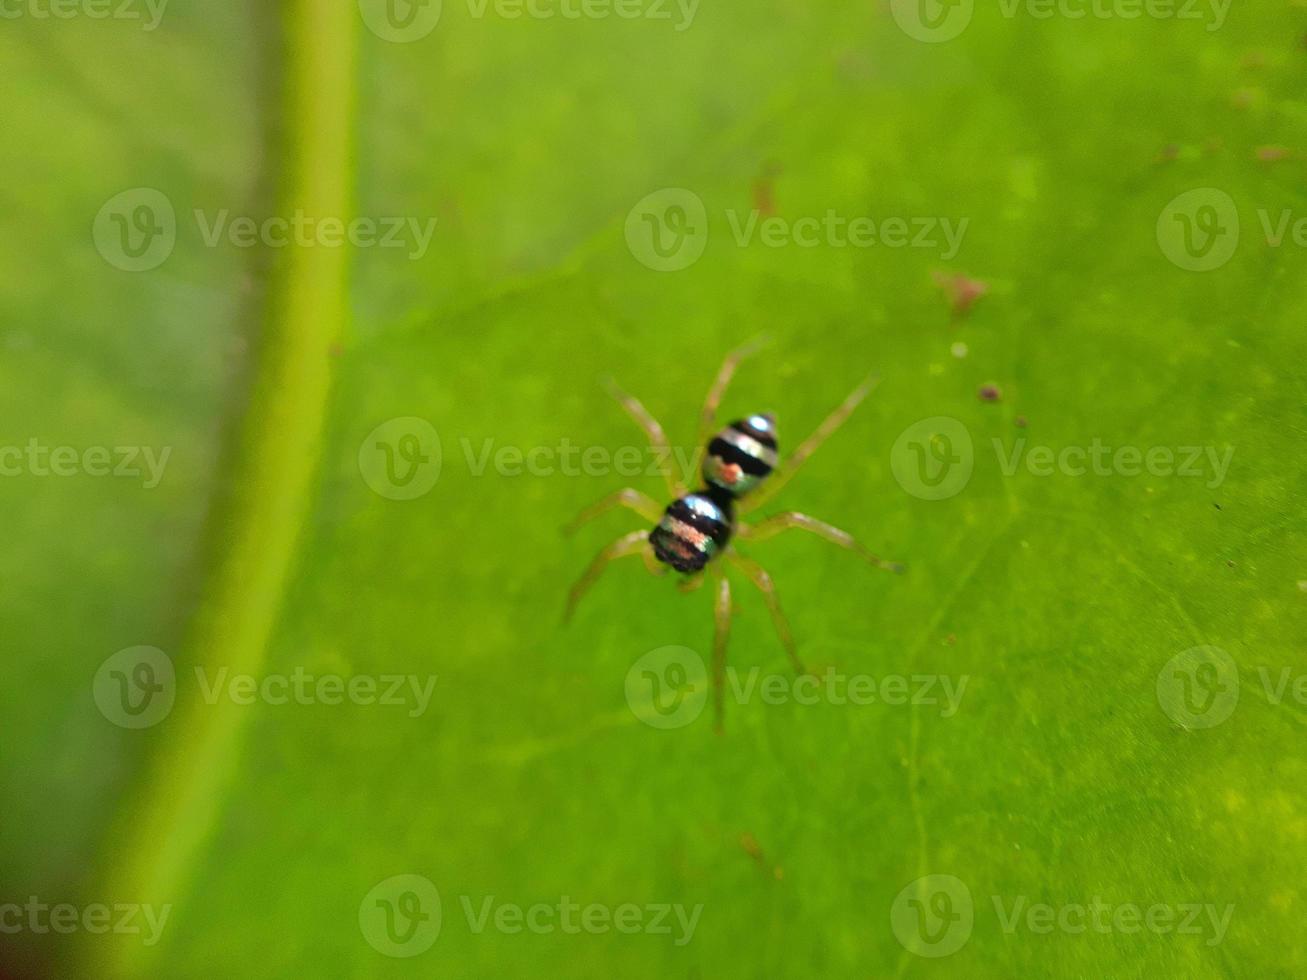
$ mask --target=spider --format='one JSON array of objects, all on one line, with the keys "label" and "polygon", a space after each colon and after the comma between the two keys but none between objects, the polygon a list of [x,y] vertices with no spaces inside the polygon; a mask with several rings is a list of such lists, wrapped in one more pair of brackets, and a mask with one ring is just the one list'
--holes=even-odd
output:
[{"label": "spider", "polygon": [[[651,530],[631,531],[600,551],[570,591],[564,617],[569,621],[579,601],[613,560],[640,554],[651,574],[664,575],[669,567],[684,574],[677,588],[691,593],[712,576],[716,588],[713,676],[715,730],[722,731],[726,648],[732,615],[731,588],[720,562],[721,558],[745,575],[763,595],[775,629],[796,673],[806,673],[770,575],[761,565],[735,551],[733,539],[759,541],[790,529],[802,529],[853,553],[878,568],[901,573],[902,564],[876,557],[846,532],[806,514],[792,511],[775,514],[751,525],[737,518],[771,498],[845,421],[879,381],[874,375],[858,386],[778,468],[775,415],[761,412],[733,422],[712,435],[718,406],[740,362],[766,342],[761,337],[727,354],[704,401],[696,446],[706,446],[701,471],[705,488],[690,493],[666,465],[662,471],[673,502],[663,510],[654,499],[631,487],[618,490],[582,511],[564,531],[569,534],[585,523],[617,507],[627,507],[655,525]],[[663,429],[640,402],[608,379],[608,391],[646,435],[661,460],[671,459],[670,447]]]}]

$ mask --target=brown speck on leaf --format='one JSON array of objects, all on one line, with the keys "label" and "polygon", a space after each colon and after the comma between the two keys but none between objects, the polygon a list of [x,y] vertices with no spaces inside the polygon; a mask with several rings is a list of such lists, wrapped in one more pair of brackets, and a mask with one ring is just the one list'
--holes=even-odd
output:
[{"label": "brown speck on leaf", "polygon": [[744,832],[740,838],[740,844],[745,853],[755,860],[761,861],[763,857],[761,848],[755,836],[749,832]]},{"label": "brown speck on leaf", "polygon": [[935,283],[945,293],[955,318],[965,317],[977,301],[989,291],[988,283],[961,273],[948,273],[938,270],[932,273]]},{"label": "brown speck on leaf", "polygon": [[1178,157],[1181,149],[1179,144],[1171,143],[1164,146],[1159,152],[1156,158],[1156,162],[1161,163],[1167,163],[1175,161]]},{"label": "brown speck on leaf", "polygon": [[1232,568],[1236,567],[1235,561],[1231,560],[1226,561],[1227,567]]},{"label": "brown speck on leaf", "polygon": [[951,633],[947,635],[945,641],[946,645],[952,646],[956,644],[956,634]]},{"label": "brown speck on leaf", "polygon": [[752,181],[752,201],[754,209],[763,217],[773,216],[776,212],[774,192],[774,182],[776,177],[780,175],[781,169],[779,165],[773,161],[768,161],[763,167],[760,175]]},{"label": "brown speck on leaf", "polygon": [[1265,68],[1267,64],[1267,59],[1265,53],[1261,51],[1249,51],[1241,60],[1242,67],[1253,70],[1259,70]]},{"label": "brown speck on leaf", "polygon": [[1000,401],[1002,396],[1001,390],[996,384],[988,383],[981,386],[978,391],[978,396],[980,400],[991,403]]},{"label": "brown speck on leaf", "polygon": [[784,871],[780,866],[776,866],[773,871],[774,878],[779,881],[784,879]]},{"label": "brown speck on leaf", "polygon": [[343,345],[338,342],[333,342],[329,347],[328,352],[331,357],[339,357],[344,351]]},{"label": "brown speck on leaf", "polygon": [[1292,155],[1292,151],[1287,147],[1275,145],[1267,145],[1259,147],[1255,150],[1255,156],[1259,162],[1268,163],[1280,162],[1289,159]]},{"label": "brown speck on leaf", "polygon": [[1014,421],[1016,426],[1023,429],[1027,427],[1028,421],[1024,415],[1018,415]]}]

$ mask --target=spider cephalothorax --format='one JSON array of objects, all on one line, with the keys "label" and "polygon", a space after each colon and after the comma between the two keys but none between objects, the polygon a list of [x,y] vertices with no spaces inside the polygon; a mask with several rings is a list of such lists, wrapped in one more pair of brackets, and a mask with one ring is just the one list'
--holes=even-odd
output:
[{"label": "spider cephalothorax", "polygon": [[720,489],[733,498],[742,497],[757,486],[775,469],[777,462],[777,444],[775,434],[775,417],[770,414],[756,414],[734,422],[716,434],[707,447],[701,475],[710,487]]},{"label": "spider cephalothorax", "polygon": [[[653,571],[665,571],[661,563],[687,575],[681,587],[688,590],[701,585],[707,569],[717,578],[716,629],[714,648],[714,702],[718,728],[721,724],[725,649],[731,614],[730,588],[717,560],[724,556],[762,591],[780,638],[797,672],[804,672],[770,577],[761,566],[733,550],[733,538],[759,540],[791,528],[804,529],[853,552],[878,567],[900,572],[902,566],[875,557],[844,531],[796,511],[776,514],[752,526],[738,520],[736,514],[755,507],[775,493],[845,420],[873,387],[874,379],[865,380],[778,469],[776,421],[772,414],[754,414],[729,424],[709,440],[718,404],[740,360],[756,348],[756,342],[728,354],[705,401],[697,445],[706,445],[701,472],[705,487],[690,494],[668,470],[663,471],[673,502],[663,511],[653,499],[633,488],[621,489],[579,514],[571,529],[617,506],[624,506],[655,522],[653,529],[629,533],[601,551],[568,595],[567,616],[613,558],[640,554]],[[663,460],[671,456],[664,430],[637,399],[610,385],[614,397],[646,433]],[[758,489],[775,470],[776,477]]]}]

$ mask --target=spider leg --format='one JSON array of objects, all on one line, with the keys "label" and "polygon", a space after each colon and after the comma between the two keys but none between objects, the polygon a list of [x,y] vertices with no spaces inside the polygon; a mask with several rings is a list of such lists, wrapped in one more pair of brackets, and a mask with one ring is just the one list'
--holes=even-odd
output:
[{"label": "spider leg", "polygon": [[805,514],[797,512],[785,512],[768,517],[753,526],[739,524],[737,534],[744,538],[755,541],[763,540],[789,529],[802,529],[852,552],[869,563],[881,569],[898,573],[903,571],[902,563],[883,559],[870,552],[845,531]]},{"label": "spider leg", "polygon": [[652,547],[641,549],[640,554],[644,562],[646,569],[653,575],[657,577],[663,576],[669,571],[669,566],[659,562],[655,555]]},{"label": "spider leg", "polygon": [[684,594],[688,594],[698,590],[705,583],[705,575],[701,572],[682,578],[677,584],[678,590]]},{"label": "spider leg", "polygon": [[879,382],[879,377],[874,375],[869,377],[850,394],[787,459],[783,462],[757,490],[742,502],[740,511],[745,512],[755,509],[778,492],[829,437],[838,429]]},{"label": "spider leg", "polygon": [[609,495],[584,510],[564,529],[564,533],[569,535],[585,523],[619,506],[628,508],[652,523],[656,523],[661,519],[663,508],[647,495],[633,488],[624,488]]},{"label": "spider leg", "polygon": [[638,399],[623,390],[611,379],[605,379],[605,387],[609,393],[646,434],[652,447],[661,458],[659,466],[672,498],[677,499],[685,495],[686,491],[680,480],[671,470],[672,453],[667,437],[661,425],[648,411]]},{"label": "spider leg", "polygon": [[640,530],[624,535],[598,553],[586,570],[570,590],[564,617],[565,622],[570,619],[578,602],[597,580],[610,562],[618,558],[634,555],[648,548],[648,530]]},{"label": "spider leg", "polygon": [[762,594],[770,612],[774,627],[796,672],[801,675],[807,672],[798,656],[796,646],[787,620],[781,608],[775,587],[770,576],[761,565],[736,553],[728,553],[728,559],[749,578]]},{"label": "spider leg", "polygon": [[699,429],[695,444],[696,451],[702,451],[713,434],[716,413],[722,398],[740,362],[768,343],[769,338],[764,335],[756,338],[728,353],[708,393],[701,413]]},{"label": "spider leg", "polygon": [[725,575],[717,573],[717,593],[715,605],[715,625],[713,655],[714,731],[722,735],[723,727],[725,675],[725,657],[732,616],[731,593],[729,582]]}]

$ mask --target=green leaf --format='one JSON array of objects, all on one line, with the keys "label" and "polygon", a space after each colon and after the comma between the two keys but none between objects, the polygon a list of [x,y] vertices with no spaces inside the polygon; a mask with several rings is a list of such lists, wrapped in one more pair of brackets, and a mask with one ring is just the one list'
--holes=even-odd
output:
[{"label": "green leaf", "polygon": [[[12,519],[0,612],[12,682],[2,685],[0,900],[91,907],[141,902],[140,933],[24,928],[5,938],[0,970],[99,976],[387,976],[405,970],[463,976],[1298,976],[1307,965],[1299,942],[1304,709],[1303,318],[1303,53],[1307,16],[1285,4],[1130,17],[1131,4],[978,4],[955,38],[921,41],[912,5],[665,4],[613,5],[416,4],[297,2],[166,10],[155,31],[125,20],[17,18],[0,33],[7,79],[0,379],[6,402],[0,497]],[[704,394],[725,352],[760,333],[774,341],[739,367],[719,417],[774,410],[784,457],[872,370],[882,383],[763,513],[797,509],[829,521],[908,569],[894,577],[808,534],[738,544],[771,572],[813,681],[796,682],[760,595],[736,572],[724,735],[712,732],[713,587],[684,596],[630,559],[613,565],[563,626],[566,590],[601,546],[647,522],[622,510],[565,538],[559,529],[586,505],[627,484],[666,502],[641,434],[602,391],[606,375],[638,395],[688,455]],[[86,448],[172,447],[157,479],[92,475]],[[158,719],[122,707],[146,661],[174,703]],[[78,449],[71,476],[38,473],[27,445]],[[680,703],[664,687],[684,678],[698,686]]]}]

